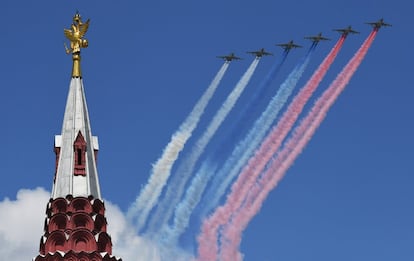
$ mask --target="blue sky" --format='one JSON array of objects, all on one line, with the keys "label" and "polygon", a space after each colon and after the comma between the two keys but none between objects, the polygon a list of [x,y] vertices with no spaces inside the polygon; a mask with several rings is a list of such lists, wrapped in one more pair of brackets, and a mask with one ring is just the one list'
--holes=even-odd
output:
[{"label": "blue sky", "polygon": [[[277,2],[268,0],[248,1],[126,1],[18,1],[5,0],[0,21],[3,26],[0,46],[2,50],[0,110],[2,114],[0,165],[3,180],[0,184],[0,198],[15,198],[18,189],[42,187],[51,190],[54,169],[53,136],[60,133],[70,76],[71,58],[65,54],[63,29],[68,27],[77,8],[83,17],[92,19],[87,37],[90,46],[82,52],[82,68],[93,133],[101,139],[98,168],[103,196],[125,211],[148,179],[151,168],[174,132],[190,111],[223,63],[215,57],[233,52],[243,57],[242,61],[232,63],[203,119],[211,117],[253,59],[244,52],[264,47],[274,53],[274,57],[264,57],[239,103],[243,104],[282,52],[274,44],[292,39],[305,46],[310,45],[302,37],[322,32],[335,41],[339,36],[331,29],[351,25],[362,34],[348,37],[342,50],[321,86],[325,89],[350,58],[371,30],[364,22],[383,18],[394,27],[381,29],[365,59],[307,147],[278,187],[271,193],[262,209],[245,232],[241,248],[246,260],[414,260],[414,211],[411,206],[414,198],[414,169],[412,157],[414,123],[412,119],[414,91],[410,83],[414,53],[411,44],[414,40],[411,15],[414,6],[406,1],[351,1],[302,0]],[[332,41],[318,46],[299,86],[303,85],[333,45]],[[305,52],[305,48],[290,53],[274,84],[279,85]],[[208,120],[202,120],[194,135],[198,137]]]}]

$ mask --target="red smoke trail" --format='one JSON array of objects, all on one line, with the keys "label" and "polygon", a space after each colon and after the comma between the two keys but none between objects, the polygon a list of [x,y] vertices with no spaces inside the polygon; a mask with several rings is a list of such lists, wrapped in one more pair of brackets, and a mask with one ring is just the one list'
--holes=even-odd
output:
[{"label": "red smoke trail", "polygon": [[[217,244],[217,234],[219,226],[228,223],[234,211],[240,207],[243,201],[247,196],[249,190],[256,181],[263,170],[266,164],[277,150],[288,133],[293,126],[303,108],[325,75],[330,66],[333,62],[345,41],[344,35],[338,41],[307,83],[296,96],[291,104],[269,136],[265,140],[255,154],[249,161],[247,165],[242,171],[237,180],[233,185],[230,193],[224,206],[218,208],[214,214],[202,225],[207,226],[205,231],[203,228],[199,240],[199,254],[201,259],[205,254],[205,260],[208,260],[207,255],[214,251],[217,246],[213,247],[214,244]],[[208,245],[204,250],[204,244]]]},{"label": "red smoke trail", "polygon": [[360,48],[329,87],[315,103],[313,107],[297,128],[293,131],[293,135],[288,141],[259,181],[259,183],[252,187],[244,206],[233,218],[232,223],[225,227],[223,233],[222,260],[237,260],[241,255],[238,251],[238,246],[240,245],[242,232],[253,217],[257,214],[268,194],[278,183],[283,177],[287,170],[302,151],[309,141],[325,117],[330,108],[349,82],[352,76],[362,61],[373,41],[378,30],[374,30],[368,37]]}]

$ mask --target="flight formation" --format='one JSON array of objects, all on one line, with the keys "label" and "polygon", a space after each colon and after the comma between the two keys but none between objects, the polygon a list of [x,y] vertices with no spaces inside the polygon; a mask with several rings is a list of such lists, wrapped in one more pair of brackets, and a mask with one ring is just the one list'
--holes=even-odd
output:
[{"label": "flight formation", "polygon": [[[286,43],[276,44],[276,46],[280,46],[287,52],[295,48],[302,48],[303,46],[296,44],[292,40]],[[332,40],[323,36],[322,37],[322,33],[316,34],[318,35],[303,37],[309,40],[316,44],[322,41]],[[333,31],[338,31],[341,35],[346,36],[349,34],[359,34],[360,32],[353,30],[351,26],[345,27],[347,28],[333,29]],[[384,26],[384,27],[393,26],[390,24],[384,22],[383,18],[375,22],[366,22],[370,25],[377,30]],[[255,51],[248,51],[247,53],[255,55],[256,57],[260,57],[268,55],[273,55],[273,54],[264,50],[264,48],[259,49],[261,50]],[[233,60],[241,60],[242,58],[236,56],[233,52],[228,55],[222,56],[216,56],[229,62]]]},{"label": "flight formation", "polygon": [[[273,82],[291,50],[304,47],[292,41],[275,45],[283,48],[283,55],[275,61],[268,73],[255,88],[255,92],[236,117],[227,117],[248,85],[262,57],[274,55],[263,48],[247,52],[255,57],[211,119],[204,126],[199,137],[193,134],[232,61],[243,59],[233,53],[216,57],[225,61],[208,87],[165,147],[159,159],[153,164],[149,179],[128,211],[128,217],[138,232],[157,244],[161,250],[161,260],[196,260],[205,261],[218,260],[231,261],[244,259],[240,249],[243,232],[253,218],[259,211],[268,195],[278,184],[312,137],[326,116],[328,111],[345,88],[363,60],[381,27],[392,26],[382,19],[368,23],[373,29],[350,60],[318,97],[314,98],[313,103],[305,112],[305,105],[309,103],[336,58],[349,34],[361,34],[350,26],[333,30],[340,33],[339,38],[320,64],[303,86],[297,86],[307,67],[317,46],[320,41],[333,41],[321,34],[304,37],[311,41],[311,45],[303,57],[278,86],[273,86]],[[219,145],[210,144],[225,120],[232,121],[231,128],[217,137]],[[189,139],[195,140],[187,149],[186,144]],[[208,145],[214,148],[206,151]]]}]

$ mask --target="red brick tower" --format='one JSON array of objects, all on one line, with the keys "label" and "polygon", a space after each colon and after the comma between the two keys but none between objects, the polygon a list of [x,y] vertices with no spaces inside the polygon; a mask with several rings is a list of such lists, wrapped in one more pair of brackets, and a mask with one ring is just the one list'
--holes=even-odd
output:
[{"label": "red brick tower", "polygon": [[72,53],[73,63],[72,76],[65,111],[61,135],[55,135],[56,166],[51,197],[47,204],[43,235],[40,241],[39,255],[33,260],[38,261],[99,261],[103,260],[114,261],[122,260],[112,256],[112,246],[111,237],[106,233],[107,221],[105,217],[105,207],[101,197],[96,164],[96,158],[99,147],[97,136],[92,136],[80,67],[80,49],[88,46],[87,40],[83,38],[89,26],[89,20],[83,23],[78,12],[74,17],[71,29],[65,30],[65,34],[71,43],[71,48],[67,49],[67,53]]}]

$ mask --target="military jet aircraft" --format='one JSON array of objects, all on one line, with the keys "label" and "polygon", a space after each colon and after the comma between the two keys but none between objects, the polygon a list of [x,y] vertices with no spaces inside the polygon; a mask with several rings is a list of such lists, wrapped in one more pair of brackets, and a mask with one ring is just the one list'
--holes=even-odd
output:
[{"label": "military jet aircraft", "polygon": [[391,24],[385,23],[383,18],[381,18],[381,19],[375,22],[367,22],[365,23],[371,25],[374,29],[378,29],[382,27],[382,26],[387,27],[393,26]]},{"label": "military jet aircraft", "polygon": [[285,51],[289,51],[293,48],[300,48],[303,46],[298,45],[293,42],[293,40],[289,41],[288,43],[276,44],[276,46],[278,46],[282,47]]},{"label": "military jet aircraft", "polygon": [[314,43],[318,43],[322,40],[327,41],[325,40],[329,40],[331,39],[322,36],[322,33],[317,34],[319,35],[314,36],[310,36],[304,37],[304,39],[308,39],[312,41]]},{"label": "military jet aircraft", "polygon": [[224,60],[228,62],[229,62],[233,60],[241,60],[242,58],[235,56],[235,54],[234,53],[230,53],[229,55],[222,56],[218,56],[216,57]]},{"label": "military jet aircraft", "polygon": [[355,34],[359,34],[359,32],[354,30],[353,30],[351,26],[346,27],[348,28],[338,29],[333,29],[333,31],[336,31],[340,33],[344,36],[346,36],[350,33]]},{"label": "military jet aircraft", "polygon": [[260,57],[269,55],[273,55],[272,53],[268,52],[265,51],[264,48],[259,49],[261,50],[255,51],[248,51],[247,53],[253,54],[257,57]]}]

